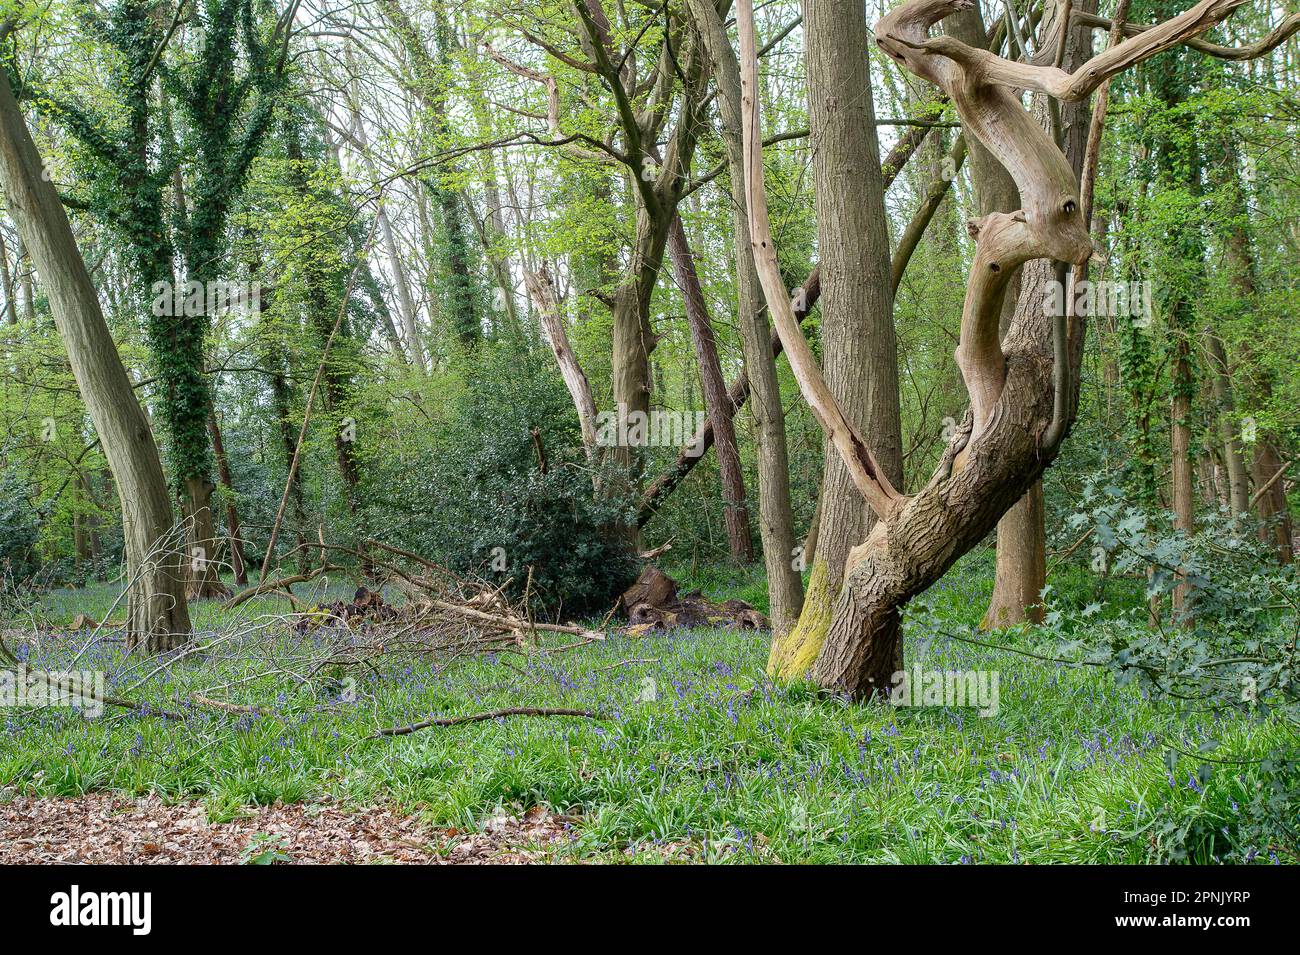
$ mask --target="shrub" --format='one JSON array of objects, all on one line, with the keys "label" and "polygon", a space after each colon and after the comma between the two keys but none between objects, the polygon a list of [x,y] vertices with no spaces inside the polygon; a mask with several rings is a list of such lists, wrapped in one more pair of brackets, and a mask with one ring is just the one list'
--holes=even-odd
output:
[{"label": "shrub", "polygon": [[[518,599],[527,587],[537,612],[572,617],[604,612],[637,573],[630,537],[618,530],[631,516],[631,496],[613,490],[628,484],[612,473],[594,473],[585,460],[573,405],[545,355],[512,345],[485,346],[464,395],[457,397],[430,444],[407,454],[405,461],[375,462],[383,469],[374,484],[382,496],[369,521],[383,537],[436,560],[455,572],[482,576]],[[543,472],[538,448],[547,461]]]},{"label": "shrub", "polygon": [[10,471],[0,472],[0,569],[16,577],[24,577],[36,572],[38,568],[36,545],[39,539],[40,529],[37,511],[28,504],[26,484]]}]

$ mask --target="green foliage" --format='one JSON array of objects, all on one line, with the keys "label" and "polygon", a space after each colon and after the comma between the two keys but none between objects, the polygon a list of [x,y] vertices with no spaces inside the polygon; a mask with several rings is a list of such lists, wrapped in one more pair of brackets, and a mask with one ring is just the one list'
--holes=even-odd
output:
[{"label": "green foliage", "polygon": [[[1114,669],[1119,684],[1134,683],[1144,695],[1180,707],[1241,710],[1262,717],[1279,707],[1293,719],[1300,715],[1300,675],[1296,671],[1295,646],[1300,627],[1300,578],[1294,567],[1271,567],[1265,550],[1242,524],[1222,516],[1206,518],[1195,535],[1167,531],[1166,524],[1131,504],[1120,487],[1096,484],[1087,488],[1079,513],[1067,523],[1077,528],[1092,526],[1096,569],[1119,576],[1146,575],[1146,598],[1165,619],[1159,626],[1148,626],[1149,607],[1142,602],[1105,623],[1094,619],[1102,607],[1094,602],[1080,610],[1050,609],[1046,635],[1089,634],[1090,661]],[[1173,609],[1175,589],[1186,592],[1181,611]],[[1064,649],[1071,650],[1082,644],[1071,642]]]},{"label": "green foliage", "polygon": [[[992,670],[1001,674],[1000,710],[990,719],[954,709],[845,705],[802,686],[774,687],[762,675],[768,644],[762,636],[719,629],[611,638],[570,652],[439,662],[374,659],[375,667],[354,667],[355,697],[340,701],[324,675],[308,683],[271,676],[249,683],[249,671],[301,644],[297,634],[249,630],[244,640],[223,641],[182,677],[162,670],[136,689],[139,674],[119,644],[95,644],[81,664],[107,669],[110,685],[129,680],[138,699],[174,708],[178,687],[222,686],[222,699],[258,707],[258,716],[201,711],[181,724],[114,710],[91,722],[62,710],[0,714],[0,785],[36,795],[74,795],[95,790],[201,800],[215,821],[232,818],[242,806],[327,799],[358,810],[382,801],[422,815],[432,824],[473,830],[504,806],[513,814],[540,804],[575,816],[572,838],[553,850],[560,859],[940,863],[1134,863],[1179,858],[1165,823],[1187,828],[1186,861],[1296,861],[1297,844],[1253,823],[1252,793],[1277,800],[1277,812],[1296,812],[1294,779],[1259,761],[1296,739],[1279,714],[1256,723],[1238,714],[1178,718],[1098,667],[1057,665],[1025,655],[1044,649],[1033,634],[1007,633],[1001,649],[975,645],[940,634],[974,632],[993,579],[990,554],[966,557],[931,594],[938,616],[905,621],[907,659],[931,669]],[[366,741],[377,727],[519,705],[595,709],[605,721],[519,718]],[[204,625],[241,629],[283,600],[231,614],[203,605]],[[1214,770],[1202,782],[1198,750],[1208,740],[1219,740]],[[725,588],[726,575],[700,567],[698,583]],[[1164,741],[1173,737],[1185,751],[1169,769]],[[40,649],[51,656],[81,643],[46,641]],[[89,606],[107,605],[113,594],[101,588]],[[248,859],[273,848],[260,841]],[[742,592],[710,589],[720,599]]]},{"label": "green foliage", "polygon": [[0,572],[24,578],[38,568],[38,556],[36,546],[40,533],[40,523],[36,512],[30,507],[27,497],[27,485],[12,470],[0,470]]},{"label": "green foliage", "polygon": [[[384,489],[369,519],[388,536],[461,572],[481,575],[518,598],[531,585],[530,594],[545,611],[572,617],[606,612],[637,571],[628,536],[618,530],[630,517],[630,501],[614,490],[622,484],[612,473],[592,471],[582,456],[575,417],[569,398],[542,349],[524,350],[509,342],[485,345],[475,360],[471,382],[429,444],[405,462],[378,460],[375,485]],[[539,469],[538,447],[547,458],[546,474]]]}]

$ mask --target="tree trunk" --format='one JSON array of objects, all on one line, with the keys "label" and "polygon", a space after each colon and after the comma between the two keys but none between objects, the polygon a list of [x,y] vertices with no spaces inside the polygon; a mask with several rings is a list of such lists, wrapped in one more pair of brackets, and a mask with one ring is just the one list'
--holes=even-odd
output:
[{"label": "tree trunk", "polygon": [[1014,320],[1005,337],[999,335],[999,319],[1010,278],[1023,263],[1046,257],[1058,263],[1057,274],[1084,265],[1094,250],[1080,205],[1079,181],[1064,156],[1011,90],[1042,92],[1067,103],[1082,100],[1110,77],[1188,37],[1205,32],[1233,12],[1233,0],[1202,0],[1193,8],[1088,61],[1074,72],[1012,63],[947,37],[930,38],[929,28],[970,0],[906,0],[876,25],[876,45],[911,72],[942,88],[955,102],[966,134],[982,142],[1010,172],[1023,198],[1020,213],[992,213],[967,225],[976,242],[956,358],[972,402],[969,414],[927,485],[913,496],[900,494],[862,435],[835,400],[785,298],[765,196],[752,0],[740,0],[737,17],[742,51],[746,190],[754,253],[765,295],[806,402],[839,452],[856,486],[879,519],[866,542],[849,556],[848,571],[825,641],[815,652],[814,679],[825,689],[859,698],[887,690],[900,663],[899,612],[907,600],[930,585],[965,552],[978,543],[1054,459],[1077,413],[1085,324],[1083,316],[1034,314]]},{"label": "tree trunk", "polygon": [[[654,285],[660,270],[668,232],[669,214],[664,210],[652,212],[639,202],[636,217],[636,232],[631,253],[631,262],[613,298],[611,367],[619,435],[627,433],[626,419],[633,414],[649,414],[652,385],[650,357],[659,340],[650,323],[650,301]],[[619,446],[614,449],[613,458],[635,475],[639,470],[640,456],[630,447]]]},{"label": "tree trunk", "polygon": [[[982,622],[984,628],[1004,627],[1041,619],[1040,595],[1045,582],[1045,519],[1041,484],[1035,483],[1024,497],[1013,506],[998,524],[994,590]],[[997,212],[1010,213],[1020,208],[1020,196],[1014,180],[993,154],[976,139],[969,144],[971,174],[980,216]],[[943,22],[944,32],[978,49],[990,49],[990,41],[977,4],[956,13]],[[1030,286],[1017,275],[1004,299],[999,325],[1000,335],[1006,335],[1020,302],[1019,288]],[[1033,299],[1032,307],[1042,308],[1042,291],[1026,292],[1025,298]]]},{"label": "tree trunk", "polygon": [[596,455],[596,426],[597,411],[589,382],[570,344],[550,275],[544,265],[537,272],[525,271],[525,281],[558,366],[578,416],[584,450],[589,459]]},{"label": "tree trunk", "polygon": [[[769,591],[770,616],[774,637],[787,633],[799,616],[804,598],[802,563],[796,554],[785,423],[772,340],[772,331],[754,263],[744,188],[745,178],[740,67],[723,23],[731,0],[690,0],[690,12],[712,65],[722,123],[722,135],[732,192],[737,315],[755,428],[759,506],[759,530]],[[809,289],[805,288],[801,305],[808,309]]]},{"label": "tree trunk", "polygon": [[698,362],[702,388],[708,416],[713,425],[725,513],[725,523],[730,557],[739,564],[749,564],[754,558],[742,471],[732,416],[733,411],[727,391],[717,351],[717,346],[703,293],[680,215],[675,215],[670,226],[669,252],[684,301],[689,326]]},{"label": "tree trunk", "polygon": [[208,424],[218,470],[219,479],[227,497],[226,511],[228,538],[230,545],[230,560],[235,582],[242,586],[247,584],[247,572],[244,558],[240,524],[229,463],[224,447],[221,431],[214,412],[210,412]]},{"label": "tree trunk", "polygon": [[[1042,592],[1046,584],[1045,496],[1041,483],[1035,483],[998,524],[994,590],[981,625],[989,629],[1043,621]],[[993,181],[979,193],[981,214],[1019,210],[1020,198],[1013,179],[985,148],[979,147],[980,161],[972,163],[978,177]],[[1017,309],[1042,309],[1047,284],[1054,276],[1047,262],[1028,263],[1005,300],[999,330],[1005,336]],[[1060,104],[1059,111],[1063,152],[1077,177],[1083,170],[1091,115],[1086,102]],[[1075,27],[1067,37],[1061,68],[1073,73],[1092,51],[1091,34]],[[967,25],[978,9],[973,7],[950,19],[948,33],[973,44],[983,38],[982,24],[977,33]],[[1041,122],[1051,127],[1050,110],[1040,95],[1037,110]],[[1060,25],[1052,21],[1040,28],[1044,38],[1056,38]],[[1038,44],[1043,56],[1055,57],[1056,42]],[[1079,0],[1074,10],[1095,10],[1095,0]],[[1058,4],[1047,13],[1055,18],[1062,9]]]},{"label": "tree trunk", "polygon": [[407,351],[414,365],[424,374],[428,370],[418,325],[417,315],[400,249],[386,209],[380,204],[377,214],[380,218],[381,235],[392,267],[402,327],[407,340]]},{"label": "tree trunk", "polygon": [[5,76],[0,76],[0,176],[3,180],[7,206],[47,290],[54,321],[65,346],[78,386],[117,482],[122,511],[128,600],[127,645],[151,651],[172,650],[188,639],[191,629],[184,592],[185,576],[178,551],[166,481],[147,418],[137,402],[130,381],[103,316],[97,296],[55,187],[42,176],[44,167]]},{"label": "tree trunk", "polygon": [[18,272],[22,298],[23,316],[28,322],[34,322],[36,317],[35,304],[35,290],[31,269],[23,240],[20,233],[15,249],[16,267]]},{"label": "tree trunk", "polygon": [[[812,142],[822,291],[822,363],[829,391],[854,427],[871,437],[872,449],[888,481],[901,488],[903,477],[897,346],[893,323],[890,249],[868,57],[861,54],[869,45],[864,6],[826,0],[805,0],[803,7],[810,126]],[[800,656],[800,648],[821,640],[831,622],[827,611],[842,586],[849,551],[866,539],[875,519],[831,441],[825,441],[820,526],[809,592],[799,623],[769,664],[769,672],[781,672],[786,660]],[[813,587],[829,588],[825,597],[813,593]]]},{"label": "tree trunk", "polygon": [[1237,422],[1230,369],[1223,341],[1212,329],[1206,329],[1206,339],[1211,364],[1212,392],[1216,405],[1216,417],[1225,469],[1227,473],[1230,512],[1235,520],[1249,510],[1249,479]]},{"label": "tree trunk", "polygon": [[[1260,432],[1256,439],[1252,463],[1258,518],[1266,524],[1259,532],[1261,542],[1273,543],[1279,561],[1284,564],[1293,561],[1292,527],[1286,495],[1281,478],[1264,490],[1282,466],[1282,457],[1278,449],[1276,436],[1270,432]],[[1225,181],[1232,206],[1226,220],[1225,257],[1238,296],[1244,308],[1253,309],[1256,305],[1257,287],[1249,210],[1237,173],[1237,156],[1234,143],[1225,143],[1221,174],[1232,176]],[[1273,388],[1270,371],[1265,369],[1245,378],[1245,388],[1249,402],[1266,406],[1272,399]],[[1242,364],[1248,368],[1252,363],[1248,345]],[[1235,422],[1231,422],[1234,435],[1239,436]]]},{"label": "tree trunk", "polygon": [[187,594],[192,599],[206,599],[229,598],[231,591],[220,579],[220,563],[217,557],[219,551],[215,520],[212,510],[212,496],[216,486],[204,475],[185,477],[182,482],[182,507],[189,531],[189,560],[190,576]]},{"label": "tree trunk", "polygon": [[1286,564],[1293,560],[1292,527],[1283,479],[1274,480],[1283,463],[1274,444],[1267,440],[1259,440],[1256,445],[1253,461],[1254,481],[1261,490],[1270,480],[1273,484],[1258,497],[1258,517],[1268,525],[1261,529],[1261,540],[1273,542],[1279,562]]},{"label": "tree trunk", "polygon": [[8,250],[2,234],[0,234],[0,279],[3,283],[3,292],[5,299],[4,312],[9,324],[18,325],[18,314],[16,298],[16,291],[8,256]]},{"label": "tree trunk", "polygon": [[291,411],[291,389],[287,375],[277,367],[271,375],[272,407],[275,414],[286,473],[290,472],[290,508],[295,540],[295,553],[299,573],[306,573],[309,567],[309,555],[305,546],[306,540],[305,531],[306,521],[302,480],[302,466],[293,468],[297,439],[290,417]]}]

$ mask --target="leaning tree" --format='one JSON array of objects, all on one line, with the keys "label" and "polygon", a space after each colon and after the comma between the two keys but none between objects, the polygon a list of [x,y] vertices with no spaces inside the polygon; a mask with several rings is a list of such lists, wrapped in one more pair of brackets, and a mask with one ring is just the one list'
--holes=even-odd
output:
[{"label": "leaning tree", "polygon": [[[45,287],[56,328],[65,345],[70,366],[117,485],[122,514],[128,611],[126,645],[152,651],[172,650],[190,637],[191,625],[184,593],[185,576],[181,543],[174,526],[163,469],[146,414],[140,406],[103,315],[98,296],[80,252],[62,202],[33,141],[4,69],[0,69],[0,182],[7,207]],[[0,28],[0,43],[14,26],[9,21]]]},{"label": "leaning tree", "polygon": [[[1028,261],[1047,258],[1056,264],[1050,272],[1063,287],[1094,253],[1082,208],[1079,180],[1056,142],[1020,101],[1024,90],[1059,103],[1081,102],[1112,76],[1189,39],[1199,48],[1243,59],[1243,52],[1195,40],[1228,16],[1245,0],[1204,0],[1169,21],[1140,30],[1068,73],[1057,66],[1014,62],[947,36],[929,36],[930,27],[974,0],[907,0],[876,25],[876,44],[902,67],[940,88],[952,100],[966,133],[982,143],[1008,171],[1021,194],[1019,211],[985,215],[967,224],[976,245],[955,354],[971,403],[929,482],[911,496],[892,486],[869,447],[834,399],[799,327],[779,271],[764,192],[753,2],[740,0],[738,14],[743,80],[745,179],[752,242],[764,293],[803,396],[843,459],[858,490],[879,519],[866,540],[852,551],[831,620],[821,631],[796,630],[773,656],[777,676],[791,678],[809,672],[821,687],[860,698],[888,688],[902,664],[899,611],[985,536],[1053,461],[1076,415],[1085,328],[1083,316],[1070,316],[1068,286],[1064,309],[1019,310],[1005,336],[998,329],[1003,300],[1013,276]],[[1245,54],[1259,55],[1296,31],[1293,17]],[[1060,30],[1071,20],[1071,0],[1060,0]]]}]

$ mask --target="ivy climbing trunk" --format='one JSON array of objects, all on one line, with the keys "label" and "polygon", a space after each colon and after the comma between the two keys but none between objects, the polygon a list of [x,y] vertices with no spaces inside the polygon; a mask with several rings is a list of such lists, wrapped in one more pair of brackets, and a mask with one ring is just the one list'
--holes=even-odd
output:
[{"label": "ivy climbing trunk", "polygon": [[[481,296],[475,272],[474,255],[461,194],[446,175],[430,169],[420,178],[437,208],[440,228],[437,242],[439,281],[430,291],[439,298],[439,313],[448,321],[463,346],[472,349],[482,336]],[[434,50],[430,50],[420,30],[396,0],[380,0],[379,9],[403,48],[413,74],[409,88],[423,109],[434,149],[443,148],[452,137],[452,128],[447,113],[447,89],[451,81],[450,53],[452,37],[443,2],[434,2]]]}]

